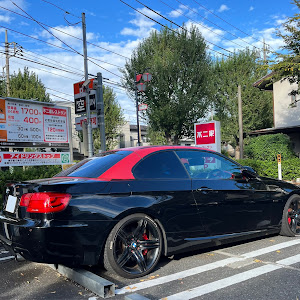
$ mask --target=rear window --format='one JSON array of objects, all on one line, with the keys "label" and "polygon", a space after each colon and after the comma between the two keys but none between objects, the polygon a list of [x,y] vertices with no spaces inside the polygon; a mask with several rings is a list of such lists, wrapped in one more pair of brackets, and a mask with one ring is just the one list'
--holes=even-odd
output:
[{"label": "rear window", "polygon": [[125,157],[132,153],[132,151],[112,151],[110,152],[105,152],[100,154],[95,157],[86,159],[78,163],[64,171],[63,171],[53,177],[79,177],[96,178],[103,174],[106,171],[115,164],[121,160]]}]

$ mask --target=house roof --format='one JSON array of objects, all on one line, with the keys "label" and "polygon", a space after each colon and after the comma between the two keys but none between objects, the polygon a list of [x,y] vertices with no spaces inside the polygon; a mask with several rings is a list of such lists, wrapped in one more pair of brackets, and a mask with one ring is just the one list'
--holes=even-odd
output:
[{"label": "house roof", "polygon": [[271,72],[260,79],[254,83],[253,82],[253,86],[260,89],[261,90],[269,90],[267,91],[273,90],[273,83],[272,81],[273,75],[276,73],[272,72]]},{"label": "house roof", "polygon": [[296,126],[290,126],[284,127],[270,128],[262,129],[253,131],[249,133],[250,136],[254,136],[266,134],[284,133],[286,134],[298,132],[299,134],[300,130],[300,125]]}]

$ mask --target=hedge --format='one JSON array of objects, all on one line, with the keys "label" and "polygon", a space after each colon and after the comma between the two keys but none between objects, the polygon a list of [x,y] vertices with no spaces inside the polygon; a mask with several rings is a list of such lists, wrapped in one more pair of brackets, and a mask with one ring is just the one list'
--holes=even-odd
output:
[{"label": "hedge", "polygon": [[33,166],[27,167],[24,171],[22,167],[13,167],[6,171],[0,171],[0,207],[1,209],[3,197],[2,196],[4,193],[6,189],[6,183],[10,181],[23,181],[37,179],[48,178],[53,177],[53,176],[61,171],[61,166],[59,165],[55,165],[57,166]]},{"label": "hedge", "polygon": [[[245,166],[249,166],[256,170],[259,175],[274,178],[278,178],[278,166],[277,161],[270,161],[250,159],[244,159],[242,160],[237,160],[239,163]],[[298,158],[290,158],[292,159],[288,159],[282,160],[282,179],[285,180],[290,180],[288,181],[298,178],[300,178],[300,159]]]},{"label": "hedge", "polygon": [[277,134],[264,135],[260,136],[251,138],[249,142],[245,147],[245,156],[252,159],[268,161],[277,161],[277,154],[281,154],[282,159],[285,160],[295,158],[296,156],[293,150],[289,136],[284,134],[281,133]]}]

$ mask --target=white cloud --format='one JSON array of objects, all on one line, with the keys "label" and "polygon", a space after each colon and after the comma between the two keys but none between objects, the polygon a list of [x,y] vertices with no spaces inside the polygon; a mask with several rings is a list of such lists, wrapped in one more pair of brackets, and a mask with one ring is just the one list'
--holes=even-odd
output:
[{"label": "white cloud", "polygon": [[223,4],[222,4],[218,10],[218,12],[221,12],[226,11],[230,9],[227,5]]},{"label": "white cloud", "polygon": [[250,6],[249,11],[253,11],[254,9],[254,7],[252,6]]},{"label": "white cloud", "polygon": [[[150,35],[151,31],[155,30],[154,27],[157,24],[154,22],[137,12],[133,14],[135,16],[131,21],[130,19],[129,23],[135,26],[133,27],[126,27],[121,30],[121,35],[134,36],[138,38],[144,38]],[[146,15],[154,19],[162,19],[158,15],[151,11],[145,8],[139,9],[139,11],[140,11]]]},{"label": "white cloud", "polygon": [[[202,34],[205,40],[209,41],[213,43],[217,43],[220,42],[224,33],[222,30],[211,27],[201,22],[196,23],[196,24],[190,21],[186,23],[187,30],[191,28],[191,26],[196,26]],[[204,27],[199,24],[202,24],[206,27]],[[209,46],[209,43],[208,44]]]},{"label": "white cloud", "polygon": [[11,19],[12,20],[9,16],[5,15],[0,15],[0,22],[9,23],[10,23]]},{"label": "white cloud", "polygon": [[[8,9],[19,9],[11,2],[13,1],[7,0],[2,0],[4,1],[0,1],[0,6],[4,7]],[[25,0],[16,0],[12,2],[16,3],[19,7],[22,7],[20,8],[24,9],[28,6],[27,5]]]},{"label": "white cloud", "polygon": [[185,12],[181,9],[176,9],[178,10],[174,10],[167,14],[171,17],[176,18],[182,16],[182,14]]}]

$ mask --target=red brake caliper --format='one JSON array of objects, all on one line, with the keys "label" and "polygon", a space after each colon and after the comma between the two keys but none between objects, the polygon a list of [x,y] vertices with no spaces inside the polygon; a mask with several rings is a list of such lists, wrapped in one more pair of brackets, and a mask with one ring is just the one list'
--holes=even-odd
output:
[{"label": "red brake caliper", "polygon": [[[291,219],[292,218],[288,217],[288,222],[290,226],[291,223]],[[291,213],[292,211],[291,207],[290,209],[289,207],[288,212]]]},{"label": "red brake caliper", "polygon": [[[149,240],[149,239],[146,233],[142,233],[144,234],[142,236],[144,240]],[[142,254],[145,256],[147,254],[148,250],[146,249],[144,250],[143,250]]]}]

